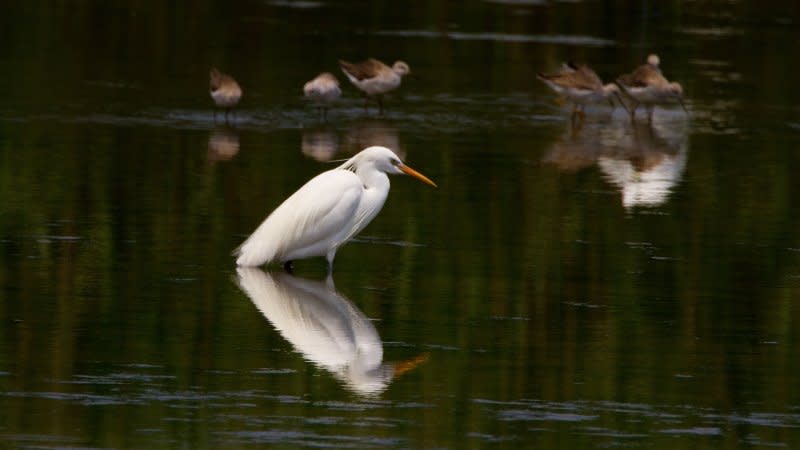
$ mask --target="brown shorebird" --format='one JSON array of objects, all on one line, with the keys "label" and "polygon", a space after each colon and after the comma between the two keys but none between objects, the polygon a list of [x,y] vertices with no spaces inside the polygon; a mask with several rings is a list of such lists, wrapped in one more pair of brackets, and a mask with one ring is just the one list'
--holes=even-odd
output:
[{"label": "brown shorebird", "polygon": [[631,120],[635,120],[635,112],[639,105],[644,105],[648,115],[648,122],[652,122],[653,111],[656,104],[662,104],[676,99],[687,113],[689,113],[683,101],[683,88],[678,82],[669,82],[662,74],[659,66],[660,58],[655,54],[649,54],[647,63],[638,67],[632,72],[618,77],[616,81],[627,96],[632,99],[633,104],[629,111],[631,116]]},{"label": "brown shorebird", "polygon": [[559,72],[549,74],[539,73],[537,77],[557,93],[563,96],[574,104],[573,115],[583,115],[585,104],[607,100],[613,109],[615,105],[611,96],[616,95],[623,107],[627,108],[619,96],[619,89],[615,84],[611,83],[604,85],[598,75],[586,65],[579,65],[569,62],[563,66]]},{"label": "brown shorebird", "polygon": [[[223,73],[215,68],[211,68],[210,73],[210,94],[216,105],[225,109],[225,120],[227,123],[229,111],[238,104],[242,96],[242,90],[236,80],[229,75]],[[216,121],[216,109],[214,112],[214,118]]]},{"label": "brown shorebird", "polygon": [[[359,63],[352,63],[342,60],[339,61],[341,69],[352,83],[368,97],[375,97],[378,103],[379,109],[379,114],[383,116],[383,103],[382,98],[384,94],[399,87],[403,76],[410,74],[410,68],[404,61],[397,61],[390,67],[378,60],[371,58]],[[365,103],[365,110],[367,107],[367,103]]]},{"label": "brown shorebird", "polygon": [[321,116],[325,121],[327,114],[327,110],[330,104],[340,97],[341,92],[337,78],[329,72],[324,72],[305,84],[303,89],[304,95],[306,98],[316,104],[320,111]]}]

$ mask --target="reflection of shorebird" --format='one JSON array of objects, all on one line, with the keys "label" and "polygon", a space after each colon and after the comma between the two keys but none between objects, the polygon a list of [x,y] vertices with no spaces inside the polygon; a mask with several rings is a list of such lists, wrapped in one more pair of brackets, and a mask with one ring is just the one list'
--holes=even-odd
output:
[{"label": "reflection of shorebird", "polygon": [[635,125],[629,139],[628,153],[624,155],[602,155],[596,163],[605,174],[608,181],[618,187],[622,192],[622,203],[625,208],[640,206],[649,207],[661,205],[668,199],[669,195],[680,180],[685,169],[687,148],[686,134],[672,136],[678,139],[678,142],[671,142],[658,133],[655,128],[649,126]]},{"label": "reflection of shorebird", "polygon": [[283,273],[270,274],[255,268],[237,268],[238,284],[259,310],[288,342],[309,361],[332,373],[350,389],[361,395],[377,395],[384,391],[393,379],[414,368],[427,359],[427,353],[400,363],[383,363],[383,344],[372,322],[346,298],[336,291],[330,277],[327,283],[299,278]]},{"label": "reflection of shorebird", "polygon": [[[379,107],[379,114],[383,116],[383,94],[393,90],[399,87],[403,76],[410,74],[410,68],[405,62],[397,61],[390,67],[378,60],[371,58],[365,61],[357,63],[352,63],[342,60],[339,61],[341,69],[354,86],[360,90],[368,97],[375,97]],[[367,107],[367,103],[365,103],[365,110]]]},{"label": "reflection of shorebird", "polygon": [[227,161],[233,158],[239,151],[240,144],[238,134],[234,128],[228,127],[215,127],[210,134],[208,142],[208,159],[210,162],[221,161]]},{"label": "reflection of shorebird", "polygon": [[678,82],[669,82],[662,74],[659,66],[660,58],[655,53],[648,56],[647,63],[638,67],[633,72],[617,77],[617,82],[627,96],[633,100],[633,104],[629,110],[632,121],[635,117],[635,112],[639,105],[644,105],[648,115],[648,121],[652,122],[653,111],[656,104],[662,104],[674,100],[678,101],[685,111],[689,113],[683,101],[683,88]]},{"label": "reflection of shorebird", "polygon": [[405,151],[401,145],[396,127],[380,119],[363,119],[351,124],[348,128],[343,140],[343,152],[346,154],[353,154],[361,149],[372,146],[381,146],[389,148],[393,150],[401,160],[405,158]]},{"label": "reflection of shorebird", "polygon": [[304,95],[307,99],[315,103],[320,111],[320,115],[324,121],[327,117],[327,110],[330,105],[340,97],[341,93],[338,80],[330,73],[324,72],[305,84],[303,89]]},{"label": "reflection of shorebird", "polygon": [[[210,94],[216,105],[225,109],[225,119],[227,122],[229,111],[238,104],[242,96],[242,90],[234,78],[221,72],[215,68],[210,69]],[[216,120],[216,109],[213,114]]]},{"label": "reflection of shorebird", "polygon": [[309,129],[303,131],[302,135],[301,146],[302,153],[318,161],[323,162],[330,161],[337,152],[339,147],[337,135],[332,131],[325,129]]},{"label": "reflection of shorebird", "polygon": [[[594,103],[607,100],[613,109],[614,105],[612,95],[619,96],[619,89],[615,84],[611,83],[604,85],[596,73],[586,65],[576,65],[570,62],[562,67],[560,71],[548,74],[540,73],[536,76],[557,93],[563,96],[574,104],[573,115],[584,115],[584,108],[587,103]],[[620,98],[620,103],[624,104]]]},{"label": "reflection of shorebird", "polygon": [[635,206],[657,206],[665,202],[675,185],[680,181],[686,162],[687,145],[686,132],[682,129],[669,129],[659,130],[647,124],[636,124],[632,127],[611,123],[600,126],[587,127],[578,132],[571,127],[565,137],[554,144],[542,161],[552,164],[564,171],[576,171],[596,164],[604,174],[606,180],[622,192],[622,204],[627,208]]},{"label": "reflection of shorebird", "polygon": [[276,208],[235,252],[238,266],[257,266],[279,260],[289,271],[293,260],[321,256],[326,256],[330,273],[337,250],[356,235],[373,220],[381,210],[390,190],[389,174],[407,174],[435,187],[435,183],[423,175],[407,166],[388,148],[375,146],[363,150],[340,166],[314,177]]}]

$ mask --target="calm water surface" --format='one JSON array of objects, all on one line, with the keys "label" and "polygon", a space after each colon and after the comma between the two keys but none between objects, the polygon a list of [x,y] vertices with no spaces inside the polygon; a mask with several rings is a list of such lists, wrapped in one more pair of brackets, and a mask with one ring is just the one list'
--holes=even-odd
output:
[{"label": "calm water surface", "polygon": [[[794,2],[567,2],[241,2],[235,5],[207,0],[186,7],[148,1],[127,5],[91,1],[69,6],[35,1],[11,5],[0,20],[5,44],[0,52],[6,91],[0,110],[0,439],[3,448],[242,448],[267,446],[345,448],[800,448],[800,213],[797,207],[800,134],[797,82],[800,11]],[[308,179],[368,145],[387,145],[440,185],[436,190],[407,177],[394,177],[387,205],[374,222],[338,253],[333,277],[326,280],[324,259],[298,261],[294,276],[275,268],[236,269],[230,253],[283,198]],[[571,59],[593,65],[605,81],[634,68],[651,52],[659,52],[666,77],[683,83],[691,115],[674,105],[656,108],[654,123],[630,122],[622,108],[594,105],[577,125],[535,75]],[[415,75],[387,99],[387,116],[364,113],[362,100],[337,69],[336,60],[371,57],[407,60]],[[232,124],[214,122],[206,75],[212,64],[236,76],[246,93]],[[338,74],[345,96],[324,121],[299,97],[303,83],[325,70]]]}]

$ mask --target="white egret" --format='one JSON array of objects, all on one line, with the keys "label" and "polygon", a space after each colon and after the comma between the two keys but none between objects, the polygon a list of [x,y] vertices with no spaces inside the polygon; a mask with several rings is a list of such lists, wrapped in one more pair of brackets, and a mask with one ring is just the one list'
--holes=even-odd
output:
[{"label": "white egret", "polygon": [[359,233],[381,210],[390,189],[390,184],[387,174],[408,174],[436,188],[436,183],[404,164],[395,153],[386,147],[372,146],[361,151],[338,167],[314,177],[277,207],[235,252],[238,266],[258,266],[275,261],[280,261],[288,271],[293,260],[325,255],[328,263],[328,271],[332,271],[334,257],[339,247]]}]

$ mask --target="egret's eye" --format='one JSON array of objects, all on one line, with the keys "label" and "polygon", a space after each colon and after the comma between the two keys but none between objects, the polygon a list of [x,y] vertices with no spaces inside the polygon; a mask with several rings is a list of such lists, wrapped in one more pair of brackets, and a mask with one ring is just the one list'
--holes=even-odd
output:
[{"label": "egret's eye", "polygon": [[400,161],[396,159],[391,159],[391,164],[395,166],[396,166],[400,165]]}]

